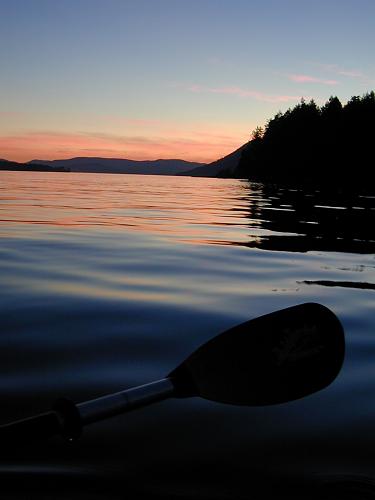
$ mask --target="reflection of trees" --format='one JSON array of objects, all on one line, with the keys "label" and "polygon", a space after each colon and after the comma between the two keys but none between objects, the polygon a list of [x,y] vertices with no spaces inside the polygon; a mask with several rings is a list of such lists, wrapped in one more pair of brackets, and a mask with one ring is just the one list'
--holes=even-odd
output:
[{"label": "reflection of trees", "polygon": [[[311,251],[330,251],[356,253],[375,253],[375,197],[361,196],[342,192],[334,194],[322,191],[299,189],[294,190],[268,185],[252,185],[251,194],[251,202],[249,208],[249,218],[256,223],[258,228],[271,231],[275,234],[264,234],[252,239],[246,246],[270,250],[302,252]],[[256,226],[251,224],[252,229]]]}]

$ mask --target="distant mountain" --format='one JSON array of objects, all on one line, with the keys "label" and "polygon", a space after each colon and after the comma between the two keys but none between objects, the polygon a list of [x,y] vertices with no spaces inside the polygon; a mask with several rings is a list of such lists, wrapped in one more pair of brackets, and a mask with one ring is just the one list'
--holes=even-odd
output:
[{"label": "distant mountain", "polygon": [[208,164],[189,170],[178,175],[194,176],[203,177],[233,177],[233,174],[237,167],[239,163],[243,149],[248,145],[246,143],[233,152],[227,155],[220,159]]},{"label": "distant mountain", "polygon": [[29,164],[40,164],[52,167],[60,167],[68,168],[73,172],[110,173],[142,174],[163,175],[175,175],[188,170],[204,165],[203,163],[193,162],[175,159],[164,159],[141,161],[117,158],[83,157],[76,157],[76,158],[57,160],[32,160]]},{"label": "distant mountain", "polygon": [[57,171],[62,172],[66,172],[70,170],[62,167],[57,167],[55,168],[51,166],[44,164],[36,163],[38,162],[32,164],[28,163],[22,163],[0,159],[0,171],[32,171],[55,172]]}]

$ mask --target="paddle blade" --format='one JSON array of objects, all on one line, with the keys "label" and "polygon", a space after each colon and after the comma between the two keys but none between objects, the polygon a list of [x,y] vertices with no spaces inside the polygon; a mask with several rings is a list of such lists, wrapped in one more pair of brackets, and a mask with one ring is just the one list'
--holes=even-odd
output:
[{"label": "paddle blade", "polygon": [[298,399],[322,389],[331,383],[337,376],[343,363],[345,346],[343,329],[338,319],[328,308],[316,303],[306,303],[262,316],[239,325],[217,336],[202,346],[170,374],[181,397],[198,396],[211,400],[230,404],[256,406],[276,404]]}]

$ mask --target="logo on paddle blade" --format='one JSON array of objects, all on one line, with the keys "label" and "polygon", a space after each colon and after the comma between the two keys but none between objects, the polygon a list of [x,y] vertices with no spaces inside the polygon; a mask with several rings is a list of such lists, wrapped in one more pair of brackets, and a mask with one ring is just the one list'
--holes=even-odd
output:
[{"label": "logo on paddle blade", "polygon": [[318,344],[316,342],[319,337],[317,326],[305,325],[299,329],[284,329],[279,346],[273,349],[273,353],[275,357],[276,363],[279,367],[287,363],[292,363],[299,362],[317,355],[321,353],[324,349],[324,345],[322,343]]}]

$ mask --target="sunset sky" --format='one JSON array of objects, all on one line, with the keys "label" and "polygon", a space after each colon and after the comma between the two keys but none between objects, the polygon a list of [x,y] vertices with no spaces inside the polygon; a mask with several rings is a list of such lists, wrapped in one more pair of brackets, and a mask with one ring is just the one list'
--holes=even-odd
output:
[{"label": "sunset sky", "polygon": [[336,95],[344,102],[353,95],[360,95],[375,88],[375,0],[85,0],[0,0],[0,158],[21,161],[89,156],[121,157],[135,159],[178,158],[187,160],[209,162],[231,152],[249,139],[252,130],[258,125],[262,126],[279,110],[284,111],[298,102],[301,97],[314,98],[320,105],[331,95]]}]

